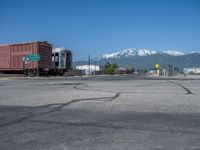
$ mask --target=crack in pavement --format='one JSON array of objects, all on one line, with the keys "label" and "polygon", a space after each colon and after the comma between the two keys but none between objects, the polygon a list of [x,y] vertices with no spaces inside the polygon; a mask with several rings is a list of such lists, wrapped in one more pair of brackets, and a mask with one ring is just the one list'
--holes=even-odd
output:
[{"label": "crack in pavement", "polygon": [[166,80],[169,82],[179,86],[184,89],[187,93],[185,94],[196,94],[192,92],[190,92],[192,91],[183,85],[174,81]]},{"label": "crack in pavement", "polygon": [[38,106],[34,107],[32,107],[32,109],[45,108],[45,107],[54,106],[58,105],[58,106],[48,111],[37,114],[35,114],[31,113],[30,115],[23,117],[20,118],[16,120],[1,124],[0,123],[0,127],[3,127],[18,123],[22,122],[29,119],[33,119],[32,118],[44,115],[60,110],[64,107],[77,102],[84,101],[112,101],[119,97],[120,96],[120,92],[119,92],[114,95],[115,96],[109,97],[104,97],[92,98],[88,98],[78,99],[72,100],[66,103],[56,103],[45,105]]},{"label": "crack in pavement", "polygon": [[[66,103],[59,103],[61,104],[57,103],[55,104],[57,105],[61,105],[59,106],[54,109],[53,109],[47,113],[52,112],[58,110],[60,110],[64,107],[77,102],[84,101],[111,101],[119,97],[120,95],[119,91],[118,93],[117,93],[112,97],[104,97],[94,98],[90,98],[78,99],[72,100]],[[48,107],[54,105],[52,104],[48,105],[41,106],[39,107],[43,107],[47,106]]]},{"label": "crack in pavement", "polygon": [[[116,91],[107,91],[95,89],[91,89],[81,88],[80,85],[76,85],[72,87],[75,89],[85,91],[94,91],[103,92],[116,93]],[[88,87],[88,85],[86,84],[81,84],[85,86],[83,87]],[[122,93],[121,91],[120,93]]]},{"label": "crack in pavement", "polygon": [[[78,90],[85,91],[94,91],[103,92],[114,93],[118,92],[118,93],[133,94],[153,94],[157,95],[155,94],[160,95],[164,94],[167,95],[177,95],[177,93],[161,93],[162,92],[157,93],[153,92],[149,92],[145,91],[146,92],[134,91],[130,92],[132,91],[128,92],[130,91],[119,91],[121,92],[117,91],[110,91],[112,90],[108,91],[96,89],[92,89],[86,88],[83,87],[88,87],[88,85],[86,84],[81,84],[81,88],[80,85],[77,85],[73,86],[73,88]],[[182,95],[182,93],[178,93],[178,94]],[[185,88],[184,86],[181,88]],[[181,86],[183,85],[178,85]],[[193,94],[195,93],[190,93]]]},{"label": "crack in pavement", "polygon": [[[33,107],[29,107],[32,109],[44,108],[52,106],[56,106],[56,107],[48,111],[43,112],[41,113],[35,114],[31,112],[28,112],[28,115],[24,117],[18,118],[17,116],[17,120],[16,120],[2,124],[0,124],[0,127],[2,127],[14,124],[19,123],[32,118],[44,115],[60,110],[62,110],[62,108],[71,104],[83,101],[111,101],[119,97],[121,93],[129,93],[129,92],[122,92],[110,91],[106,91],[95,89],[85,89],[80,87],[80,85],[83,86],[88,87],[88,85],[84,83],[80,83],[82,84],[71,84],[69,85],[74,85],[73,88],[79,90],[89,91],[93,91],[108,92],[115,93],[115,95],[111,97],[101,97],[91,98],[75,99],[70,101],[66,103],[55,103],[44,105]],[[169,82],[177,85],[181,87],[186,91],[187,91],[187,94],[194,94],[194,93],[190,91],[191,90],[187,88],[181,84],[174,81],[172,81],[166,80]],[[15,110],[16,114],[21,110]]]}]

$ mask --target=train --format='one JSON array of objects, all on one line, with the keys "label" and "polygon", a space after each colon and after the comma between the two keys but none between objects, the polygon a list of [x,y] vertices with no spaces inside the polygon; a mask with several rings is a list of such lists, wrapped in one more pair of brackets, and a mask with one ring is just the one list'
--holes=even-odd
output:
[{"label": "train", "polygon": [[[35,41],[37,42],[30,42],[11,44],[1,44],[0,47],[0,72],[3,73],[23,73],[26,75],[31,76],[35,76],[41,74],[49,75],[53,74],[55,75],[60,74],[60,75],[67,71],[72,69],[72,53],[69,49],[59,48],[53,48],[52,44],[49,43],[45,41],[41,42],[39,41]],[[33,59],[33,56],[38,56],[37,59]]]},{"label": "train", "polygon": [[69,49],[61,48],[53,48],[52,51],[52,69],[51,69],[49,74],[58,75],[62,75],[67,71],[72,70],[72,53]]}]

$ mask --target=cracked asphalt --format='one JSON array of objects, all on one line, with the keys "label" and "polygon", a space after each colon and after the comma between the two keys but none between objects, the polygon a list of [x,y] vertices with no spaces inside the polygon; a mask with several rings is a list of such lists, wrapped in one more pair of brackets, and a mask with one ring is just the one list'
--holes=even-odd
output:
[{"label": "cracked asphalt", "polygon": [[146,149],[179,150],[200,150],[200,79],[193,80],[189,79],[169,78],[150,78],[134,76],[97,76],[95,77],[81,77],[59,78],[22,78],[6,79],[0,80],[0,150],[76,150],[113,149],[117,150],[126,149],[148,150]]}]

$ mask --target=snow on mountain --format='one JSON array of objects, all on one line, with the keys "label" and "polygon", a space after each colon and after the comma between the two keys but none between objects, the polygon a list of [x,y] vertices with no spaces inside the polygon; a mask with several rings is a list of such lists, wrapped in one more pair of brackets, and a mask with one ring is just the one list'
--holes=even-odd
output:
[{"label": "snow on mountain", "polygon": [[173,56],[181,56],[186,54],[178,51],[168,50],[170,51],[163,51],[164,54],[167,54]]},{"label": "snow on mountain", "polygon": [[198,53],[200,53],[200,51],[192,51],[191,54]]},{"label": "snow on mountain", "polygon": [[117,58],[117,57],[120,52],[118,52],[109,54],[104,54],[100,57],[103,58],[107,59],[110,58]]},{"label": "snow on mountain", "polygon": [[126,56],[124,57],[133,56],[137,55],[136,50],[134,49],[126,49],[122,51],[118,54],[121,56]]},{"label": "snow on mountain", "polygon": [[161,52],[163,51],[155,51],[146,49],[142,49],[128,48],[130,49],[126,49],[122,51],[109,54],[103,54],[102,56],[98,57],[97,58],[97,59],[101,59],[116,58],[124,57],[137,56],[144,56],[156,54],[165,54],[173,56],[180,56],[185,55],[185,53],[178,51],[173,50],[165,51]]},{"label": "snow on mountain", "polygon": [[144,56],[154,54],[157,52],[155,51],[148,50],[146,49],[142,49],[138,50],[134,48],[130,48],[132,49],[126,49],[122,51],[114,53],[108,54],[104,54],[100,57],[104,59],[113,58],[119,58],[123,56],[125,57],[134,56]]},{"label": "snow on mountain", "polygon": [[138,55],[141,56],[145,56],[155,54],[158,52],[154,51],[145,49],[141,49],[139,50],[138,51]]}]

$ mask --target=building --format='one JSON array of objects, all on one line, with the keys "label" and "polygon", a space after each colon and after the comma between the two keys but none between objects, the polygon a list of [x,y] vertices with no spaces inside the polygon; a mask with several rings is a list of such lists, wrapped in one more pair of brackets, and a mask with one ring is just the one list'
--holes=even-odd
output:
[{"label": "building", "polygon": [[187,74],[200,74],[200,67],[185,67],[183,70],[184,73]]},{"label": "building", "polygon": [[83,65],[81,66],[76,66],[77,71],[78,70],[82,70],[82,73],[86,75],[92,75],[96,73],[94,72],[100,71],[100,66],[96,65]]}]

